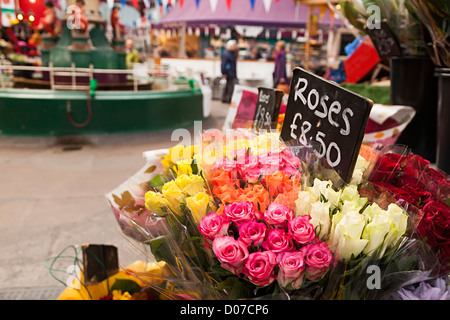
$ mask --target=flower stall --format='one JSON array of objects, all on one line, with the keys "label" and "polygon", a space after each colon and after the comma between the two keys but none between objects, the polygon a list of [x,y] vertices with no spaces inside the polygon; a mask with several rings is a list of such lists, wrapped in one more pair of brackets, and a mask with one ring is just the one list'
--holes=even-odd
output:
[{"label": "flower stall", "polygon": [[[404,145],[362,144],[364,126],[368,119],[371,101],[299,68],[294,71],[294,84],[291,88],[283,125],[279,126],[240,128],[197,132],[191,144],[178,144],[168,149],[145,151],[146,164],[125,182],[105,195],[124,237],[138,258],[134,264],[120,268],[90,285],[80,276],[78,288],[68,288],[60,298],[183,300],[422,300],[449,299],[450,249],[450,181],[448,174],[436,168],[427,160]],[[306,90],[305,80],[310,91],[330,98],[321,107],[329,106],[330,113],[324,118],[314,104]],[[344,120],[338,120],[339,110],[331,108],[340,101],[345,108],[340,115]],[[310,127],[319,128],[314,138],[306,139]],[[347,138],[351,127],[355,135]],[[360,109],[359,119],[355,107]]]}]

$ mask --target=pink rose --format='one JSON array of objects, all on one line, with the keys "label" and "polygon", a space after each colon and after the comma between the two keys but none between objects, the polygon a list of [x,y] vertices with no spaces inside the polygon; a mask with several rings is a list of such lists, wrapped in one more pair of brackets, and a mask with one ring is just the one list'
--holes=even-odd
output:
[{"label": "pink rose", "polygon": [[248,182],[246,183],[255,183],[261,178],[263,181],[263,177],[261,177],[262,170],[259,166],[257,167],[256,167],[249,169],[242,173],[243,178]]},{"label": "pink rose", "polygon": [[266,235],[267,229],[266,225],[264,223],[260,223],[253,220],[245,223],[242,223],[239,227],[239,240],[248,246],[250,246],[253,241],[255,246],[261,246],[264,240]]},{"label": "pink rose", "polygon": [[267,154],[263,155],[260,155],[259,159],[259,163],[261,167],[265,170],[266,174],[271,174],[275,172],[280,170],[282,166],[282,159],[280,155],[281,154]]},{"label": "pink rose", "polygon": [[255,252],[250,254],[246,263],[244,267],[243,272],[249,279],[253,283],[261,287],[266,286],[273,282],[276,278],[276,275],[274,273],[274,267],[276,264],[276,254],[271,251],[265,251],[261,252]]},{"label": "pink rose", "polygon": [[244,154],[238,153],[236,162],[237,164],[237,168],[240,172],[242,174],[251,169],[259,167],[258,158],[257,156],[253,155],[249,155],[245,153],[244,149]]},{"label": "pink rose", "polygon": [[301,161],[299,157],[295,156],[293,152],[290,149],[286,148],[281,152],[282,162],[282,163],[285,167],[298,168],[300,167]]},{"label": "pink rose", "polygon": [[299,289],[303,282],[303,278],[305,267],[305,263],[304,258],[302,252],[298,251],[292,252],[284,252],[277,256],[277,258],[279,269],[277,277],[277,280],[281,287],[286,287],[289,283],[295,289]]},{"label": "pink rose", "polygon": [[294,178],[299,178],[300,176],[300,172],[295,168],[287,166],[288,167],[284,167],[281,171],[286,174],[286,175],[296,177]]},{"label": "pink rose", "polygon": [[302,215],[288,221],[288,232],[292,237],[296,241],[301,244],[305,244],[313,240],[315,236],[315,232],[314,227],[310,222],[311,218],[309,215]]},{"label": "pink rose", "polygon": [[262,247],[267,250],[270,250],[276,253],[287,251],[291,251],[294,247],[293,241],[289,235],[285,233],[283,229],[270,229],[265,240],[262,244]]},{"label": "pink rose", "polygon": [[222,169],[226,171],[235,171],[236,169],[236,163],[234,160],[230,160],[225,157],[220,158],[216,159],[212,167],[211,168],[212,171],[220,170]]},{"label": "pink rose", "polygon": [[228,236],[221,236],[214,239],[212,248],[215,255],[221,263],[221,266],[237,275],[239,275],[242,271],[242,269],[249,255],[246,245],[241,242],[236,240],[232,237]]},{"label": "pink rose", "polygon": [[230,221],[228,217],[212,212],[202,218],[198,227],[198,229],[203,236],[208,240],[214,240],[217,236],[227,235],[229,225]]},{"label": "pink rose", "polygon": [[246,222],[253,220],[257,220],[261,219],[261,213],[254,208],[254,204],[249,201],[243,201],[241,202],[236,202],[229,204],[224,207],[223,212],[230,220],[238,224]]},{"label": "pink rose", "polygon": [[333,259],[331,250],[330,250],[325,242],[318,244],[309,244],[299,250],[304,254],[304,258],[306,263],[306,275],[309,280],[314,281],[327,272]]},{"label": "pink rose", "polygon": [[292,210],[288,207],[274,202],[272,202],[268,207],[264,214],[264,220],[267,224],[272,225],[276,227],[283,227],[286,223],[286,221],[288,221],[292,219],[294,214]]}]

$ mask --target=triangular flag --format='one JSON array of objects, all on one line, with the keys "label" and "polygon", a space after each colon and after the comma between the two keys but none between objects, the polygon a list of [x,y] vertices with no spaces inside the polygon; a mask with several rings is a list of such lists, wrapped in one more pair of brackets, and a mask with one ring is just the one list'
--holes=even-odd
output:
[{"label": "triangular flag", "polygon": [[273,0],[263,0],[264,8],[265,6],[265,11],[268,13],[270,10],[271,5],[272,1]]},{"label": "triangular flag", "polygon": [[255,0],[250,0],[251,8],[253,11],[255,7]]},{"label": "triangular flag", "polygon": [[232,0],[226,0],[226,2],[228,10],[232,9],[231,8],[231,6]]},{"label": "triangular flag", "polygon": [[184,0],[179,0],[180,6],[182,8],[184,4]]},{"label": "triangular flag", "polygon": [[138,8],[138,4],[139,0],[132,0],[133,6],[137,9]]},{"label": "triangular flag", "polygon": [[219,0],[209,0],[212,12],[215,12],[217,7],[218,1]]},{"label": "triangular flag", "polygon": [[114,7],[114,0],[108,0],[107,2],[108,6],[110,9]]},{"label": "triangular flag", "polygon": [[200,0],[196,0],[196,8],[198,9],[199,8]]},{"label": "triangular flag", "polygon": [[121,0],[121,4],[125,6],[126,4],[126,0]]}]

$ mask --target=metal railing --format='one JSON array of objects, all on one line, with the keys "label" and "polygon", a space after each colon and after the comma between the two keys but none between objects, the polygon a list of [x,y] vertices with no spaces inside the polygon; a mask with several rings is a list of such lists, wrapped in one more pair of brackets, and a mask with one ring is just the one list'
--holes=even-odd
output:
[{"label": "metal railing", "polygon": [[[152,78],[163,78],[168,80],[170,86],[171,79],[169,67],[165,65],[161,66],[150,66],[143,64],[144,69],[94,69],[93,65],[90,65],[89,68],[77,68],[74,63],[69,67],[54,67],[51,62],[48,67],[42,66],[28,66],[9,64],[5,64],[3,60],[0,64],[0,85],[2,89],[8,89],[7,83],[13,81],[12,79],[5,79],[5,75],[13,75],[15,71],[29,71],[33,73],[37,73],[48,72],[49,76],[49,86],[51,90],[70,90],[74,91],[85,90],[89,84],[78,82],[82,78],[88,78],[89,81],[95,78],[95,75],[104,74],[111,74],[118,75],[125,74],[127,80],[125,84],[133,83],[133,91],[138,92],[140,84],[149,84]],[[64,77],[70,80],[69,84],[66,79],[65,82],[57,81],[57,77]]]}]

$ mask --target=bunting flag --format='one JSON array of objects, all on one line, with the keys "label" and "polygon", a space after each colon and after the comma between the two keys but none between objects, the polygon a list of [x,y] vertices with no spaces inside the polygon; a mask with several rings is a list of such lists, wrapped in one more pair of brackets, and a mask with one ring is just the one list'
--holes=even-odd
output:
[{"label": "bunting flag", "polygon": [[251,8],[253,11],[255,7],[255,0],[250,0]]},{"label": "bunting flag", "polygon": [[126,4],[126,0],[121,0],[121,3],[124,7]]},{"label": "bunting flag", "polygon": [[[150,8],[150,0],[145,0],[143,1],[146,8]],[[111,1],[114,3],[114,0]],[[111,0],[107,0],[109,1]]]},{"label": "bunting flag", "polygon": [[215,12],[217,7],[218,1],[219,0],[209,0],[211,8],[211,11],[214,12]]},{"label": "bunting flag", "polygon": [[180,6],[182,8],[184,4],[184,0],[179,0]]},{"label": "bunting flag", "polygon": [[273,0],[263,0],[263,2],[265,9],[265,10],[267,14],[270,10],[271,5],[272,1]]},{"label": "bunting flag", "polygon": [[226,0],[226,2],[228,10],[232,9],[231,8],[232,0]]},{"label": "bunting flag", "polygon": [[200,0],[196,0],[196,8],[198,9],[199,8]]},{"label": "bunting flag", "polygon": [[138,6],[139,0],[132,0],[132,3],[135,8],[138,9]]},{"label": "bunting flag", "polygon": [[114,2],[116,1],[112,0],[108,0],[107,2],[108,6],[110,9],[114,7]]}]

